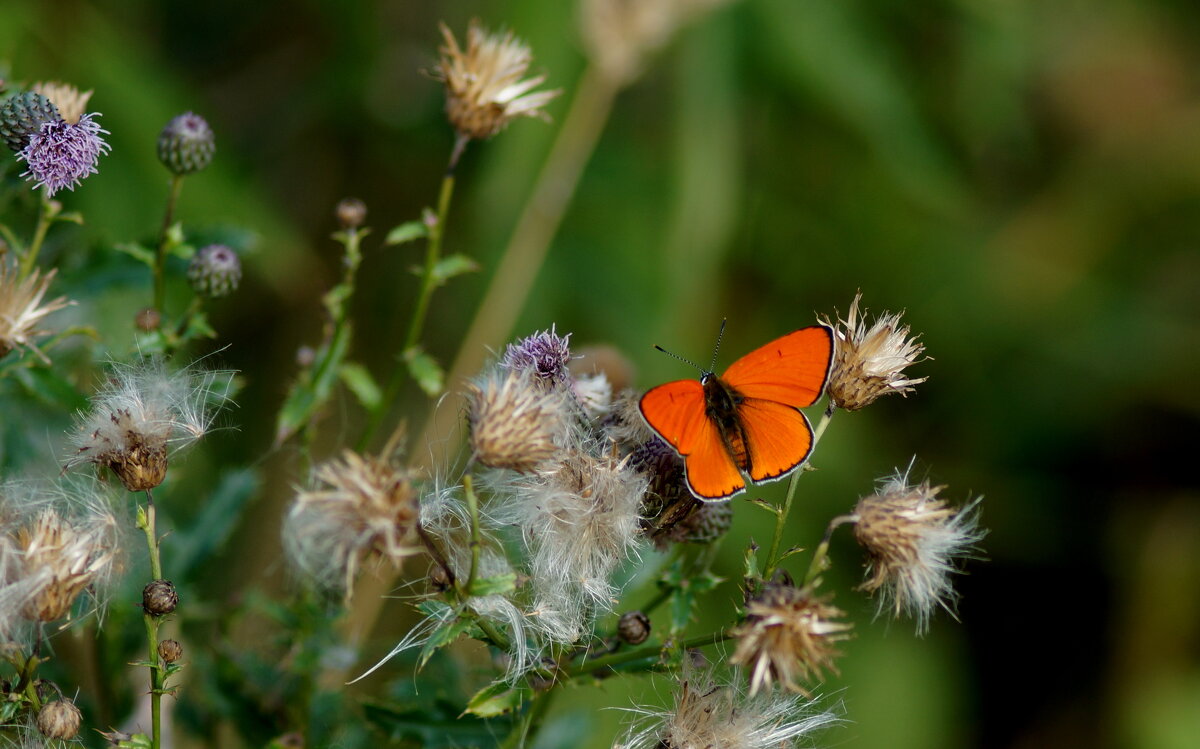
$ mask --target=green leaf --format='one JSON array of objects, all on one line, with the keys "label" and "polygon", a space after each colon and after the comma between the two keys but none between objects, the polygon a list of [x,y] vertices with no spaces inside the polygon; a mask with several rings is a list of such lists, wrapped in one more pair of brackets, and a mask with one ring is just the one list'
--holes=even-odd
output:
[{"label": "green leaf", "polygon": [[404,359],[410,374],[424,392],[431,397],[438,397],[444,389],[444,372],[435,360],[421,349],[414,347],[405,352]]},{"label": "green leaf", "polygon": [[779,559],[780,562],[794,555],[805,551],[805,547],[795,546],[790,548],[781,555]]},{"label": "green leaf", "polygon": [[54,217],[54,221],[72,223],[79,225],[83,225],[84,221],[82,213],[75,211],[71,211],[62,213]]},{"label": "green leaf", "polygon": [[746,501],[778,517],[781,513],[781,509],[775,505],[760,498],[751,498],[747,497]]},{"label": "green leaf", "polygon": [[486,747],[495,745],[497,735],[503,735],[508,732],[503,725],[498,726],[496,720],[487,720],[473,716],[459,717],[451,712],[448,705],[441,704],[412,706],[404,702],[404,709],[367,702],[362,705],[365,719],[377,728],[393,742],[400,742],[404,746],[414,745],[430,749],[446,749],[464,747]]},{"label": "green leaf", "polygon": [[473,628],[473,622],[468,618],[460,617],[440,625],[430,636],[422,648],[418,657],[417,668],[421,668],[437,650],[452,643],[462,634]]},{"label": "green leaf", "polygon": [[14,368],[14,377],[24,388],[31,395],[49,406],[72,412],[87,408],[87,398],[72,383],[52,369],[40,366]]},{"label": "green leaf", "polygon": [[758,546],[752,541],[745,554],[744,562],[745,568],[744,576],[746,579],[753,580],[761,579],[761,571],[757,556]]},{"label": "green leaf", "polygon": [[130,256],[151,268],[155,265],[156,258],[153,250],[146,248],[139,244],[130,242],[131,243],[120,243],[115,245],[114,249]]},{"label": "green leaf", "polygon": [[[432,278],[435,285],[439,286],[443,285],[450,279],[459,275],[478,271],[480,267],[476,261],[464,255],[456,254],[443,258],[436,263],[432,272]],[[420,276],[423,272],[423,268],[415,265],[411,270],[414,274]]]},{"label": "green leaf", "polygon": [[506,593],[515,589],[517,577],[515,573],[507,573],[499,576],[484,578],[478,578],[473,581],[468,593],[473,596],[483,596]]},{"label": "green leaf", "polygon": [[523,685],[514,686],[503,682],[497,682],[481,690],[470,699],[465,713],[483,717],[493,717],[507,713],[519,707],[532,692],[530,687]]},{"label": "green leaf", "polygon": [[390,246],[402,244],[414,241],[428,236],[428,228],[424,222],[417,220],[403,223],[391,229],[385,239],[385,244]]},{"label": "green leaf", "polygon": [[337,327],[332,341],[318,352],[312,371],[311,379],[307,378],[299,380],[294,384],[277,417],[276,434],[276,445],[280,444],[310,422],[318,409],[326,403],[330,397],[348,348],[351,336],[349,323]]},{"label": "green leaf", "polygon": [[370,373],[364,366],[355,362],[344,362],[340,368],[339,373],[340,378],[356,397],[362,406],[368,410],[373,411],[378,408],[382,400],[382,392]]},{"label": "green leaf", "polygon": [[187,327],[182,335],[183,340],[189,340],[201,338],[206,338],[213,339],[217,338],[217,332],[213,329],[208,320],[206,314],[202,311],[197,311],[189,318]]}]

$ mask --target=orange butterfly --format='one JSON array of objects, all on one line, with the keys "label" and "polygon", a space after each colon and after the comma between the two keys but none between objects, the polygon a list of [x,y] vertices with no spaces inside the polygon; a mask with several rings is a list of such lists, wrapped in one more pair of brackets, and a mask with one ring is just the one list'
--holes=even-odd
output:
[{"label": "orange butterfly", "polygon": [[798,409],[813,405],[821,396],[830,372],[834,349],[833,331],[827,326],[818,325],[799,329],[756,349],[733,363],[721,377],[704,370],[700,380],[678,380],[652,388],[640,399],[640,411],[652,429],[684,459],[687,484],[691,492],[701,500],[724,500],[746,489],[746,478],[755,483],[778,479],[791,473],[807,459],[813,446],[813,431],[806,417]]}]

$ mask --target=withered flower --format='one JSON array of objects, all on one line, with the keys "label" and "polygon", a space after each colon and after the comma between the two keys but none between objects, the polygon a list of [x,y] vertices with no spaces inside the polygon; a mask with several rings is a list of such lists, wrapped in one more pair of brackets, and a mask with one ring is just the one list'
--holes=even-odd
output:
[{"label": "withered flower", "polygon": [[115,364],[111,380],[92,397],[92,410],[80,415],[72,441],[77,451],[67,460],[67,468],[90,463],[111,469],[129,491],[145,491],[158,486],[165,477],[170,453],[203,437],[209,430],[217,407],[224,402],[223,390],[230,376],[228,372],[208,372],[190,368],[170,373],[161,359],[151,358],[129,365]]},{"label": "withered flower", "polygon": [[835,643],[849,638],[850,624],[839,620],[845,613],[828,603],[828,597],[817,597],[812,591],[778,583],[766,584],[759,596],[748,603],[746,620],[732,631],[739,642],[730,663],[746,666],[750,672],[750,695],[755,695],[759,690],[777,681],[788,689],[809,696],[808,692],[796,680],[821,680],[825,669],[837,672],[834,660],[840,654],[835,648]]},{"label": "withered flower", "polygon": [[532,59],[531,50],[510,32],[492,34],[482,29],[478,21],[472,21],[468,27],[466,49],[461,48],[449,28],[443,23],[440,27],[445,41],[436,71],[438,77],[445,85],[447,93],[446,115],[454,127],[465,138],[485,139],[497,134],[514,119],[521,116],[544,117],[543,106],[560,94],[558,90],[532,91],[546,79],[541,75],[522,80]]},{"label": "withered flower", "polygon": [[566,392],[562,390],[547,390],[539,385],[534,377],[518,369],[503,374],[495,373],[470,386],[468,419],[470,430],[470,441],[474,458],[484,465],[527,473],[551,461],[561,447],[568,426]]},{"label": "withered flower", "polygon": [[409,472],[387,457],[391,451],[386,449],[383,456],[362,456],[347,449],[342,456],[321,465],[314,472],[314,488],[299,491],[288,513],[284,527],[284,543],[290,557],[298,568],[321,587],[348,592],[359,565],[365,557],[372,554],[400,569],[404,559],[423,551],[417,536],[420,511],[418,497]]},{"label": "withered flower", "polygon": [[23,346],[37,353],[40,358],[48,361],[32,342],[34,338],[48,333],[49,331],[38,329],[39,324],[46,316],[72,304],[63,297],[59,297],[43,305],[42,301],[55,275],[55,269],[42,276],[36,268],[26,277],[22,279],[17,271],[4,262],[0,262],[0,356],[3,356],[19,346]]},{"label": "withered flower", "polygon": [[869,328],[860,311],[861,291],[855,296],[845,320],[839,318],[835,324],[826,319],[822,322],[835,329],[835,357],[828,385],[828,391],[833,404],[848,411],[860,410],[883,395],[894,393],[905,394],[914,390],[913,386],[926,381],[926,377],[911,379],[903,372],[906,368],[927,358],[921,356],[925,346],[917,340],[918,336],[910,336],[910,327],[900,323],[901,313],[883,313]]},{"label": "withered flower", "polygon": [[956,597],[949,575],[956,572],[955,558],[967,557],[985,533],[978,528],[977,500],[962,508],[954,508],[938,497],[943,486],[931,486],[928,481],[915,485],[908,484],[907,472],[899,472],[883,481],[877,492],[859,501],[852,515],[855,537],[868,553],[867,578],[860,588],[870,593],[880,592],[880,613],[890,608],[896,617],[906,613],[916,618],[918,634],[927,631],[929,619],[935,607],[941,606],[953,616]]}]

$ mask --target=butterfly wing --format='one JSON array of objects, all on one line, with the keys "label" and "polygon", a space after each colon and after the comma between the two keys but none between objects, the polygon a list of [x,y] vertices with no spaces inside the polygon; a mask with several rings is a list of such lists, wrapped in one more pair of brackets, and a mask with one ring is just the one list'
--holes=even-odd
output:
[{"label": "butterfly wing", "polygon": [[697,380],[681,380],[664,384],[651,389],[640,399],[640,410],[650,427],[684,458],[686,478],[689,488],[694,495],[706,501],[728,498],[745,488],[745,482],[727,451],[716,426],[706,415],[704,388]]},{"label": "butterfly wing", "polygon": [[804,462],[812,451],[813,435],[811,427],[804,414],[792,407],[769,400],[748,398],[738,407],[738,414],[743,428],[750,461],[749,477],[756,483],[780,478],[790,473]]},{"label": "butterfly wing", "polygon": [[834,350],[833,330],[826,326],[818,325],[800,329],[774,340],[742,357],[731,365],[721,378],[746,398],[772,401],[796,408],[808,407],[820,399],[830,372]]}]

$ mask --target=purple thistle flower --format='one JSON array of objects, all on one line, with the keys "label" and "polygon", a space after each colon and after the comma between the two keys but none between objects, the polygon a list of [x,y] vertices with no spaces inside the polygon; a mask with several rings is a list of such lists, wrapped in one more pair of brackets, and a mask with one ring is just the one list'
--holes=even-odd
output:
[{"label": "purple thistle flower", "polygon": [[100,135],[109,133],[91,119],[98,114],[90,113],[82,116],[77,123],[70,123],[61,119],[51,120],[43,123],[39,131],[31,136],[28,145],[18,154],[18,159],[26,161],[28,168],[21,176],[37,182],[37,187],[43,187],[48,198],[63,188],[73,189],[86,176],[98,172],[96,165],[100,155],[109,151],[110,147]]},{"label": "purple thistle flower", "polygon": [[508,345],[500,366],[508,369],[528,371],[546,384],[564,383],[570,378],[567,366],[571,356],[569,345],[570,334],[558,337],[553,326],[550,330],[536,333],[523,339],[517,343]]}]

